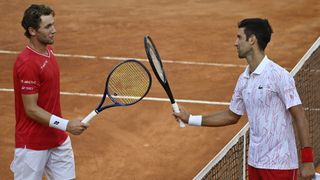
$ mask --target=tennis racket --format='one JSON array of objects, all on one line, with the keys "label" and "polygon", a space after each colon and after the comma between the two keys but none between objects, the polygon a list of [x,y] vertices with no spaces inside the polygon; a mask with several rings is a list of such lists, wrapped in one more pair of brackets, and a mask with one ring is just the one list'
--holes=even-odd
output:
[{"label": "tennis racket", "polygon": [[[155,45],[152,40],[150,36],[145,36],[144,39],[144,44],[146,53],[151,66],[155,75],[167,94],[169,98],[174,112],[175,112],[179,113],[180,111],[178,106],[174,98],[167,79],[163,66],[160,56],[157,50]],[[179,118],[179,124],[181,128],[185,127],[185,125]]]},{"label": "tennis racket", "polygon": [[[82,120],[83,123],[89,123],[92,119],[95,116],[102,111],[108,108],[120,106],[127,106],[132,105],[138,102],[143,99],[149,91],[152,83],[151,75],[145,66],[140,62],[136,60],[131,59],[122,62],[115,66],[108,76],[105,85],[105,90],[101,100],[97,107]],[[107,95],[112,102],[108,104],[105,103]]]}]

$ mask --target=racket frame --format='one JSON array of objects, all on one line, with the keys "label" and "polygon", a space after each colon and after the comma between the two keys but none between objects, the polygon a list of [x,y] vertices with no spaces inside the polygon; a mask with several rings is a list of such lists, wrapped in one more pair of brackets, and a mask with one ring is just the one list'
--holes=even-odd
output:
[{"label": "racket frame", "polygon": [[[152,84],[152,80],[151,75],[147,68],[140,62],[134,59],[128,59],[118,64],[112,69],[107,78],[105,85],[105,89],[101,99],[97,107],[85,117],[82,121],[84,123],[89,123],[93,117],[100,113],[102,111],[108,108],[122,106],[129,106],[134,104],[142,100],[148,93],[150,89]],[[126,104],[120,103],[114,100],[114,98],[110,95],[108,90],[108,86],[111,76],[116,69],[120,66],[126,63],[130,63],[131,62],[138,63],[145,71],[148,77],[149,81],[148,88],[144,95],[142,96],[137,100],[132,103]],[[114,104],[110,104],[103,106],[103,105],[107,96],[113,103]]]},{"label": "racket frame", "polygon": [[[170,88],[169,82],[168,81],[164,70],[162,61],[157,49],[155,45],[150,36],[146,35],[144,38],[144,44],[146,53],[150,64],[155,75],[159,82],[162,86],[167,94],[171,103],[174,112],[180,112],[179,108],[173,96],[173,94]],[[150,41],[152,47],[151,48],[154,49],[154,54],[157,58],[159,64],[163,74],[164,81],[163,81],[158,73],[157,69],[152,59],[152,56],[149,51],[150,48],[148,44],[147,41]],[[184,129],[185,125],[179,118],[179,126]]]}]

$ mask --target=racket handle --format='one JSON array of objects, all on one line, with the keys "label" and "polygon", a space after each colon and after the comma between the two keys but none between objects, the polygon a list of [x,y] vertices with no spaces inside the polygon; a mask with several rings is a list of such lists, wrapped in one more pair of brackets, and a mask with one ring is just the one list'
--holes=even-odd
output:
[{"label": "racket handle", "polygon": [[89,123],[93,117],[97,115],[97,113],[95,110],[93,111],[84,118],[81,122],[84,123]]},{"label": "racket handle", "polygon": [[[172,104],[172,109],[173,107],[174,112],[179,113],[180,111],[177,103],[173,103],[175,104]],[[180,128],[183,128],[187,126],[181,121],[183,120],[178,119],[179,124]]]}]

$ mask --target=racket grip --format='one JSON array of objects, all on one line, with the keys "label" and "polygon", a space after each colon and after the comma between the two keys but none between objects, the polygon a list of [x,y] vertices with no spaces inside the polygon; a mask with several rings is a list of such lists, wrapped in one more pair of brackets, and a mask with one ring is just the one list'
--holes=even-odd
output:
[{"label": "racket grip", "polygon": [[[173,111],[177,113],[181,112],[180,111],[177,103],[173,103],[175,104],[172,104]],[[178,119],[179,124],[180,128],[183,128],[187,126],[181,121],[183,120]]]},{"label": "racket grip", "polygon": [[97,115],[97,113],[95,110],[93,111],[84,118],[81,122],[84,123],[89,123],[93,117]]}]

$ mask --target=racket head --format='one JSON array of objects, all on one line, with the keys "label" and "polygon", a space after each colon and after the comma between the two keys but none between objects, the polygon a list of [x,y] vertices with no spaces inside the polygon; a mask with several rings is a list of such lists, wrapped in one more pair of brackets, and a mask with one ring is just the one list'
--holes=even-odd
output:
[{"label": "racket head", "polygon": [[[158,80],[165,90],[169,98],[172,105],[173,109],[175,112],[179,112],[179,108],[177,104],[176,103],[169,85],[163,66],[162,61],[155,45],[152,40],[150,36],[149,37],[148,35],[144,37],[144,44],[146,53],[150,64],[154,72],[154,73]],[[185,127],[185,124],[180,120],[179,119],[179,124],[181,128]]]},{"label": "racket head", "polygon": [[[113,103],[115,104],[111,106],[127,106],[132,105],[138,102],[144,98],[148,93],[151,87],[152,79],[150,73],[147,69],[142,63],[138,61],[133,59],[129,59],[115,66],[108,76],[105,87],[105,93],[110,99]],[[107,106],[99,108],[102,110],[108,107]]]},{"label": "racket head", "polygon": [[162,61],[155,45],[150,36],[148,36],[148,35],[144,37],[144,44],[146,53],[150,64],[156,77],[165,90],[170,100],[171,104],[173,104],[175,103],[175,99],[174,98],[168,81],[163,67]]},{"label": "racket head", "polygon": [[148,35],[144,37],[144,44],[146,53],[149,61],[152,68],[155,73],[155,75],[161,84],[163,84],[167,83],[167,79],[164,70],[160,55],[159,54],[155,45],[152,40],[150,36],[148,36]]}]

